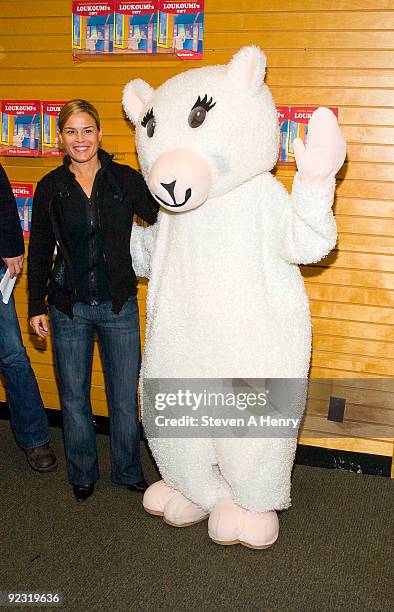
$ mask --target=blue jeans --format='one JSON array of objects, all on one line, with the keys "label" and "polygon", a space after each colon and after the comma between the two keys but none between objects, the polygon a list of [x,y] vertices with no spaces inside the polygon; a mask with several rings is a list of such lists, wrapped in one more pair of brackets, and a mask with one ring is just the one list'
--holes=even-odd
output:
[{"label": "blue jeans", "polygon": [[64,440],[69,482],[74,485],[94,484],[99,477],[95,432],[92,417],[90,393],[94,337],[97,332],[104,363],[105,378],[110,420],[111,476],[112,481],[119,484],[132,484],[143,479],[141,464],[137,401],[137,389],[140,360],[140,341],[138,308],[136,298],[132,298],[125,303],[119,314],[113,314],[111,302],[104,302],[95,306],[76,301],[73,310],[74,316],[73,320],[51,305],[50,311],[57,370],[59,377],[62,405]]},{"label": "blue jeans", "polygon": [[[11,423],[17,443],[24,449],[37,447],[48,442],[50,438],[48,421],[40,394],[35,376],[31,366],[30,361],[23,344],[13,296],[11,296],[8,304],[4,304],[0,296],[0,369],[4,377],[10,414]],[[6,268],[0,264],[0,280],[4,275]]]}]

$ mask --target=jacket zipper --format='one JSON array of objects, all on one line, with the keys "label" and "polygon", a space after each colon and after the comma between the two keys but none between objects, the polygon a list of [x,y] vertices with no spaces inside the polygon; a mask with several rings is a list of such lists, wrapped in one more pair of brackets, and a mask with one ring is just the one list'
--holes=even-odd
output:
[{"label": "jacket zipper", "polygon": [[[89,288],[89,302],[92,306],[98,304],[98,288],[97,265],[98,264],[97,257],[97,229],[99,229],[98,218],[98,202],[96,190],[98,181],[101,174],[101,167],[96,174],[93,184],[90,198],[88,198],[88,220],[91,232],[91,239],[89,242],[89,252],[88,256],[89,262],[89,280],[88,284]],[[96,271],[93,271],[93,264],[95,263],[96,267]],[[96,211],[97,213],[97,221],[96,218]],[[94,258],[97,260],[94,262]]]},{"label": "jacket zipper", "polygon": [[101,218],[100,213],[100,208],[99,203],[97,198],[98,194],[96,194],[96,208],[97,212],[98,228],[99,230],[102,234],[103,246],[102,253],[103,251],[103,258],[107,281],[109,293],[112,300],[112,296],[111,294],[109,278],[107,261],[106,257],[105,248],[104,234],[102,232]]}]

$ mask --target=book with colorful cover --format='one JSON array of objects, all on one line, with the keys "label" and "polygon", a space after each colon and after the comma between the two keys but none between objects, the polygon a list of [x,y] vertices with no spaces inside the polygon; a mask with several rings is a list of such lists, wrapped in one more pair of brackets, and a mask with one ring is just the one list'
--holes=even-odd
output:
[{"label": "book with colorful cover", "polygon": [[37,100],[2,100],[0,114],[1,125],[0,142],[0,155],[23,157],[24,156],[40,156],[41,111],[41,102]]},{"label": "book with colorful cover", "polygon": [[183,59],[201,59],[203,50],[204,12],[204,0],[187,1],[183,0],[159,0],[158,27],[158,36],[157,41],[158,49],[158,53],[173,53],[177,56]]},{"label": "book with colorful cover", "polygon": [[113,53],[114,45],[114,4],[112,0],[104,0],[100,2],[95,2],[84,0],[74,0],[72,3],[72,49],[76,59],[80,55],[100,55]]},{"label": "book with colorful cover", "polygon": [[24,237],[29,237],[30,233],[32,210],[34,187],[32,183],[18,183],[12,182],[11,185],[14,196],[17,204],[19,216]]},{"label": "book with colorful cover", "polygon": [[42,116],[41,120],[42,132],[42,157],[58,157],[62,155],[62,151],[59,147],[58,140],[58,120],[60,111],[65,102],[42,101]]},{"label": "book with colorful cover", "polygon": [[131,54],[155,54],[157,51],[157,32],[158,10],[158,0],[150,0],[144,2],[140,0],[130,0],[126,2],[121,0],[114,0],[114,53]]},{"label": "book with colorful cover", "polygon": [[280,138],[279,153],[278,162],[289,162],[288,153],[288,144],[289,130],[290,108],[289,106],[281,106],[279,105],[275,107],[277,111],[280,130]]}]

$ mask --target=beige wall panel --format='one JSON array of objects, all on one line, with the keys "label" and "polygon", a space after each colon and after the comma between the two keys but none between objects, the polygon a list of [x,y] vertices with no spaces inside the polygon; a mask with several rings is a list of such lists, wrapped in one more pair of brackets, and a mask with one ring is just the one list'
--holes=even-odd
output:
[{"label": "beige wall panel", "polygon": [[331,267],[326,268],[319,266],[302,266],[302,273],[305,280],[309,283],[315,282],[347,286],[373,288],[377,288],[394,289],[394,275],[390,273],[354,269],[350,270]]},{"label": "beige wall panel", "polygon": [[356,452],[367,453],[392,457],[393,455],[393,444],[391,441],[387,442],[380,440],[375,440],[358,438],[340,437],[319,437],[315,432],[311,432],[304,427],[302,436],[299,439],[299,443],[305,445],[322,447],[323,448],[345,450]]},{"label": "beige wall panel", "polygon": [[[290,32],[300,29],[300,24],[304,30],[333,30],[338,31],[350,29],[350,23],[352,30],[389,30],[394,29],[394,15],[392,11],[361,12],[347,11],[330,13],[321,11],[307,12],[300,10],[296,12],[268,12],[219,13],[207,14],[205,23],[207,31],[236,30],[240,28],[247,31],[262,30],[277,30],[283,32]],[[259,6],[263,12],[265,7],[263,1]],[[293,6],[299,6],[299,2],[294,2]],[[276,5],[275,1],[270,5]],[[206,8],[210,7],[208,2]]]},{"label": "beige wall panel", "polygon": [[368,252],[373,253],[391,254],[393,251],[393,244],[391,236],[366,236],[342,233],[338,238],[337,247],[338,251]]},{"label": "beige wall panel", "polygon": [[[267,73],[266,83],[272,88],[279,87],[296,87],[301,83],[305,86],[322,87],[383,88],[390,88],[393,81],[394,70],[386,71],[355,70],[351,72],[347,69],[325,69],[319,68],[313,69],[287,68],[277,68],[269,67]],[[139,77],[142,69],[138,66],[134,67],[124,65],[115,67],[110,65],[100,68],[97,64],[93,67],[88,65],[73,66],[72,62],[68,62],[69,67],[56,70],[53,74],[49,72],[45,75],[41,75],[40,68],[34,69],[25,67],[17,70],[13,69],[4,70],[3,85],[36,85],[38,75],[42,84],[55,85],[61,85],[72,82],[76,86],[82,86],[94,80],[94,75],[100,75],[100,83],[104,85],[115,85]],[[165,80],[188,68],[183,65],[179,68],[175,67],[156,67],[151,69],[149,75],[149,82],[156,87]]]},{"label": "beige wall panel", "polygon": [[[394,427],[394,411],[381,408],[378,406],[372,408],[369,406],[355,405],[348,401],[347,400],[345,411],[344,422],[351,423],[368,423],[372,422],[384,428],[387,426],[387,431],[383,430],[383,435],[387,438],[389,435],[392,427]],[[327,419],[327,401],[309,400],[307,403],[307,414],[312,415],[318,415]]]},{"label": "beige wall panel", "polygon": [[[350,338],[366,340],[372,339],[384,342],[392,342],[393,338],[393,327],[390,325],[381,325],[373,323],[365,323],[356,321],[336,320],[325,318],[313,317],[312,319],[315,338],[322,334],[329,336],[339,336],[345,338]],[[312,361],[314,364],[314,354]]]},{"label": "beige wall panel", "polygon": [[[316,334],[313,339],[313,350],[325,351],[326,352],[355,354],[359,355],[377,357],[381,357],[394,360],[394,347],[393,343],[381,341],[367,340],[320,335]],[[394,373],[394,362],[393,360],[392,367]],[[394,403],[394,394],[393,401]]]},{"label": "beige wall panel", "polygon": [[303,428],[308,429],[321,434],[325,434],[332,438],[338,435],[345,435],[350,437],[363,438],[369,438],[377,440],[382,440],[389,441],[394,438],[394,426],[386,425],[378,425],[357,421],[346,421],[339,423],[327,420],[324,416],[318,415],[314,415],[306,413],[303,422]]},{"label": "beige wall panel", "polygon": [[358,287],[331,286],[308,283],[306,288],[309,298],[315,300],[337,301],[341,302],[371,305],[376,305],[394,308],[394,291],[389,291],[373,289],[366,289]]},{"label": "beige wall panel", "polygon": [[[377,358],[365,357],[357,355],[349,355],[342,353],[335,354],[316,350],[314,353],[313,362],[317,367],[327,367],[328,369],[343,370],[354,373],[354,377],[361,377],[365,374],[371,374],[377,377],[393,377],[393,365],[392,360],[388,360],[383,358]],[[327,376],[331,375],[327,372]]]},{"label": "beige wall panel", "polygon": [[[394,69],[394,51],[367,49],[362,50],[332,49],[271,49],[264,47],[268,62],[268,71],[275,68],[326,68],[330,69],[334,67],[352,69]],[[23,51],[8,51],[7,56],[15,69],[37,68],[41,68],[44,57],[46,67],[69,68],[74,65],[76,69],[87,67],[91,69],[93,79],[95,71],[108,67],[123,67],[125,71],[149,68],[153,70],[158,69],[147,60],[134,58],[130,61],[118,58],[114,59],[87,60],[81,65],[75,65],[70,55],[69,50],[57,51],[31,51],[27,53]],[[201,61],[201,65],[227,62],[236,48],[224,50],[206,48],[206,53]],[[186,69],[184,61],[178,59],[166,60],[160,59],[160,67],[178,68],[182,71]],[[373,109],[365,109],[367,113],[373,113]],[[144,77],[148,81],[150,77],[147,73]]]},{"label": "beige wall panel", "polygon": [[350,11],[354,12],[359,11],[370,10],[374,11],[379,10],[384,11],[392,9],[392,4],[391,0],[335,0],[335,3],[330,0],[275,0],[275,2],[268,0],[213,0],[214,11],[218,12],[231,13],[236,11],[243,12],[253,11],[254,12],[260,11],[281,12],[290,11],[294,13],[298,13],[304,11],[312,11],[337,12]]}]

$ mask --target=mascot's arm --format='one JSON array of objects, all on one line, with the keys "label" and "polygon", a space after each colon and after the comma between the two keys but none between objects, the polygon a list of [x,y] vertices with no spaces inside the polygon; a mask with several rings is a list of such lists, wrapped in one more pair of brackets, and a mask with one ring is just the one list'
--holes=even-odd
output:
[{"label": "mascot's arm", "polygon": [[132,229],[130,243],[130,250],[133,268],[137,276],[149,278],[150,276],[150,262],[154,238],[157,228],[157,221],[155,224],[146,228],[134,223]]},{"label": "mascot's arm", "polygon": [[337,237],[336,223],[331,209],[333,201],[335,181],[332,177],[325,186],[315,187],[303,183],[297,173],[293,185],[291,197],[287,208],[281,254],[286,261],[297,264],[306,264],[318,261],[329,253],[335,245]]},{"label": "mascot's arm", "polygon": [[331,209],[334,197],[335,185],[335,175],[343,164],[346,153],[346,144],[334,114],[329,109],[320,108],[312,114],[308,129],[308,137],[306,147],[300,139],[294,140],[294,148],[298,171],[295,178],[285,223],[285,238],[282,250],[283,258],[292,263],[305,264],[319,261],[322,257],[326,256],[335,245],[337,236],[336,223]]}]

